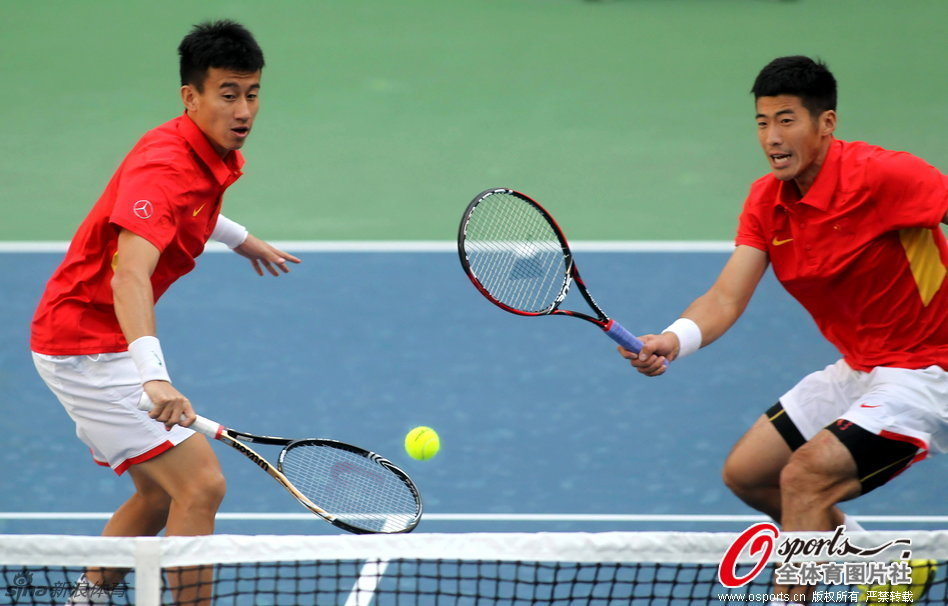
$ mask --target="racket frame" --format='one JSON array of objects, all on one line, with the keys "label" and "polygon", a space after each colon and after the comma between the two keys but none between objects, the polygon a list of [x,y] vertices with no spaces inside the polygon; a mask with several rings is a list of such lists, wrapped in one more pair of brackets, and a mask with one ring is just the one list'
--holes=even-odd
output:
[{"label": "racket frame", "polygon": [[[340,529],[356,534],[392,534],[411,532],[419,523],[423,512],[423,505],[420,493],[408,474],[387,459],[378,454],[356,446],[335,440],[316,438],[294,439],[253,434],[230,429],[213,420],[198,415],[190,428],[195,431],[229,446],[242,454],[267,473],[280,484],[302,505],[316,515]],[[369,459],[383,467],[396,476],[410,490],[417,506],[416,511],[410,523],[404,528],[391,531],[379,531],[355,526],[316,505],[293,484],[282,471],[282,464],[286,453],[293,448],[309,444],[320,445],[343,450]],[[284,447],[278,457],[276,466],[243,442]],[[139,408],[146,411],[154,406],[143,391]]]},{"label": "racket frame", "polygon": [[[521,192],[507,188],[490,188],[478,194],[468,205],[463,215],[459,229],[458,250],[460,261],[466,274],[478,291],[491,302],[504,310],[518,315],[527,316],[562,315],[576,317],[590,322],[608,332],[614,323],[602,310],[588,291],[575,263],[573,254],[562,230],[550,214],[539,203]],[[551,228],[563,253],[566,269],[559,294],[548,308],[537,312],[524,311],[505,304],[494,297],[481,283],[472,268],[465,250],[467,226],[477,206],[491,196],[498,194],[503,194],[515,197],[534,207]],[[596,315],[594,316],[574,310],[560,309],[560,304],[565,300],[572,282],[576,283],[583,298]]]},{"label": "racket frame", "polygon": [[[294,486],[282,471],[283,460],[288,451],[299,446],[310,445],[324,446],[344,450],[369,459],[387,469],[407,486],[415,499],[417,509],[410,524],[401,529],[384,533],[391,534],[410,532],[419,524],[423,509],[420,493],[409,476],[402,470],[387,459],[378,454],[356,446],[339,441],[319,438],[291,439],[251,434],[230,429],[218,424],[218,429],[214,438],[233,448],[248,458],[277,481],[307,509],[337,527],[355,534],[376,534],[380,532],[352,525],[342,520],[337,516],[319,507]],[[275,466],[262,456],[243,442],[270,445],[283,446]]]}]

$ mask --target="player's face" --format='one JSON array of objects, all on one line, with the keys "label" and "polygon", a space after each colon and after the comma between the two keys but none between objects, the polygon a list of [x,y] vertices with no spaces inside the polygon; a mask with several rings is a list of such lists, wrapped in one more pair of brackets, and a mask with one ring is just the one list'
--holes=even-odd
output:
[{"label": "player's face", "polygon": [[800,97],[792,95],[780,95],[771,97],[759,97],[756,103],[756,117],[758,128],[758,138],[775,177],[783,181],[794,180],[804,195],[815,180],[829,147],[836,122],[836,111],[828,110],[815,117],[803,105]]},{"label": "player's face", "polygon": [[180,91],[188,114],[209,140],[214,148],[222,157],[231,151],[241,148],[249,135],[259,106],[258,96],[260,85],[261,72],[243,73],[221,68],[209,68],[201,91],[192,85],[184,85]]}]

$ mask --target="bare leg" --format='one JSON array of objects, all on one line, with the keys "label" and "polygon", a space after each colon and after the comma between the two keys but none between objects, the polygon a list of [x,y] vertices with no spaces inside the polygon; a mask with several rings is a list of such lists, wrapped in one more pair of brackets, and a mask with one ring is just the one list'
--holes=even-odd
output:
[{"label": "bare leg", "polygon": [[[726,460],[722,474],[725,483],[735,495],[751,507],[766,514],[779,523],[783,522],[781,481],[781,474],[794,454],[766,416],[762,415],[736,444]],[[833,528],[843,523],[844,513],[833,507]]]},{"label": "bare leg", "polygon": [[[161,486],[171,498],[166,528],[167,535],[190,536],[212,534],[214,530],[215,517],[226,490],[225,481],[215,454],[204,436],[195,434],[171,450],[138,466],[139,471]],[[168,571],[168,578],[177,604],[210,604],[213,578],[213,569],[188,567]]]},{"label": "bare leg", "polygon": [[[832,432],[822,430],[793,454],[780,476],[782,512],[781,524],[784,531],[829,531],[842,524],[843,514],[834,506],[839,502],[854,498],[862,494],[856,464],[850,452]],[[775,592],[811,596],[813,586],[776,586]]]},{"label": "bare leg", "polygon": [[[102,536],[156,536],[165,526],[171,500],[167,493],[157,484],[144,475],[137,473],[134,465],[128,470],[137,490],[112,516],[102,532]],[[123,569],[96,569],[86,569],[86,580],[92,585],[105,588],[121,583],[128,571]]]},{"label": "bare leg", "polygon": [[[107,536],[153,536],[165,528],[168,535],[194,536],[213,533],[216,513],[225,493],[226,485],[216,457],[210,445],[203,436],[196,434],[170,450],[150,460],[130,467],[129,472],[136,486],[136,493],[115,512],[102,533]],[[169,580],[177,604],[209,605],[211,596],[212,570],[189,567],[169,571]],[[106,586],[120,582],[127,572],[122,570],[89,571],[85,574],[90,583]]]},{"label": "bare leg", "polygon": [[792,451],[766,416],[762,415],[735,445],[726,460],[722,473],[723,481],[733,493],[749,506],[768,515],[779,523],[781,515],[780,474],[792,455]]}]

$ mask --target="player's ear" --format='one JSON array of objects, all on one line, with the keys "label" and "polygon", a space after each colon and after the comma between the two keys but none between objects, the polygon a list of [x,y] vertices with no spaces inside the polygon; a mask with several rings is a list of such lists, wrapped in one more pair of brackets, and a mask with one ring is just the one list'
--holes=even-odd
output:
[{"label": "player's ear", "polygon": [[820,115],[819,122],[820,134],[824,136],[832,135],[835,130],[837,121],[837,116],[835,110],[826,110]]},{"label": "player's ear", "polygon": [[193,85],[189,84],[181,86],[181,97],[186,110],[191,111],[195,111],[197,108],[197,92]]}]

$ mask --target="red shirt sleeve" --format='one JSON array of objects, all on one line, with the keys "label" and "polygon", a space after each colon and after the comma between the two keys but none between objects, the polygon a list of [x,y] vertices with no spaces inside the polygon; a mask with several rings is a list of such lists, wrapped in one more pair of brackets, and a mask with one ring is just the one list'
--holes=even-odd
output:
[{"label": "red shirt sleeve", "polygon": [[879,219],[889,231],[913,227],[936,228],[948,212],[948,177],[921,159],[906,152],[887,152],[871,159],[867,166],[867,177],[876,194]]},{"label": "red shirt sleeve", "polygon": [[113,208],[109,219],[112,224],[130,231],[146,239],[162,252],[174,238],[176,233],[174,205],[177,197],[170,186],[175,182],[175,170],[166,163],[140,162],[125,167],[120,178]]},{"label": "red shirt sleeve", "polygon": [[763,227],[761,213],[762,206],[761,201],[761,184],[759,180],[752,185],[739,219],[735,244],[751,246],[758,249],[766,251],[768,238]]}]

